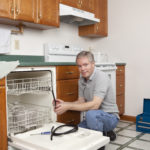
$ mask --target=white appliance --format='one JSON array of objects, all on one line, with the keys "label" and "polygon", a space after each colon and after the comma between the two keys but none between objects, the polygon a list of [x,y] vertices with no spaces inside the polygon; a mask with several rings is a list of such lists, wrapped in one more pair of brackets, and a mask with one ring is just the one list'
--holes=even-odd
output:
[{"label": "white appliance", "polygon": [[[45,135],[31,135],[34,134],[39,133],[47,131],[51,131],[52,126],[57,127],[62,123],[56,122],[56,116],[53,110],[52,101],[53,101],[52,90],[53,89],[56,96],[56,72],[55,67],[18,67],[7,75],[7,114],[7,118],[9,145],[9,150],[15,149],[26,150],[71,150],[69,149],[76,150],[96,150],[110,142],[108,137],[103,136],[101,132],[81,128],[76,132],[65,135],[59,136],[54,136],[51,142],[49,134]],[[64,127],[60,132],[66,131],[70,127]]]},{"label": "white appliance", "polygon": [[75,64],[76,60],[75,60],[76,58],[76,56],[80,51],[84,50],[82,48],[74,47],[75,46],[63,45],[57,45],[49,43],[45,43],[44,46],[44,51],[45,61],[48,62],[74,62]]},{"label": "white appliance", "polygon": [[98,68],[102,71],[106,73],[109,77],[112,83],[113,88],[115,96],[116,98],[116,70],[117,68],[115,63],[100,63],[98,64],[97,62],[96,67]]},{"label": "white appliance", "polygon": [[94,24],[100,22],[100,19],[96,18],[95,19],[95,14],[79,9],[69,6],[62,4],[60,4],[60,20],[63,22],[73,24],[71,23],[76,24],[80,26],[85,25],[89,25]]}]

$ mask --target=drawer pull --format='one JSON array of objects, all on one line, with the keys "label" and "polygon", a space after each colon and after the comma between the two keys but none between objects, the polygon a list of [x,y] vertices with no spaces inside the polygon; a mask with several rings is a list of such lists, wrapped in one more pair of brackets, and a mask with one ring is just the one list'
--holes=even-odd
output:
[{"label": "drawer pull", "polygon": [[75,72],[71,71],[70,72],[66,72],[66,74],[73,74]]},{"label": "drawer pull", "polygon": [[72,119],[72,120],[66,122],[69,124],[71,124],[75,122],[76,121]]},{"label": "drawer pull", "polygon": [[73,93],[65,93],[68,95],[73,95],[75,93],[71,92]]},{"label": "drawer pull", "polygon": [[124,70],[120,69],[118,70],[121,72]]},{"label": "drawer pull", "polygon": [[4,89],[6,87],[4,86],[0,86],[0,89]]},{"label": "drawer pull", "polygon": [[118,86],[123,87],[123,85],[121,84]]}]

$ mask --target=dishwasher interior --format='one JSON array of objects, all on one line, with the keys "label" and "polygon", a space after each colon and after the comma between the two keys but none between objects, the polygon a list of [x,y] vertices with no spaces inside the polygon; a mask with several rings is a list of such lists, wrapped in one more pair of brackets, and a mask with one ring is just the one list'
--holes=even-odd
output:
[{"label": "dishwasher interior", "polygon": [[49,69],[49,71],[28,71],[14,72],[10,73],[7,77],[7,114],[8,134],[16,134],[25,132],[30,130],[39,128],[45,124],[55,121],[56,121],[56,116],[53,110],[52,102],[53,100],[52,94],[53,82],[52,77],[52,73]]}]

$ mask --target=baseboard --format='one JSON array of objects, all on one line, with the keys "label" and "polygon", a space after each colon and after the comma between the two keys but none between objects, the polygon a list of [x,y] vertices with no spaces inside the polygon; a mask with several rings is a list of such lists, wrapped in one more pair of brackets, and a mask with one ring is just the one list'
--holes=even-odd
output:
[{"label": "baseboard", "polygon": [[136,117],[134,116],[122,115],[120,116],[120,120],[131,121],[132,122],[136,122]]}]

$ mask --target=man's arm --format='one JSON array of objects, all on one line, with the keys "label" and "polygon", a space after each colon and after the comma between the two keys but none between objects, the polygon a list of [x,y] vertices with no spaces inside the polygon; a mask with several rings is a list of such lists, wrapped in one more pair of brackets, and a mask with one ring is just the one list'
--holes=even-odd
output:
[{"label": "man's arm", "polygon": [[85,103],[84,98],[79,98],[77,101],[73,102],[65,102],[61,100],[58,100],[58,103],[56,108],[55,111],[57,114],[62,114],[67,111],[69,110],[82,111],[91,110],[95,109],[95,110],[99,108],[102,102],[102,99],[96,96],[94,96],[93,100],[88,102],[86,102]]}]

